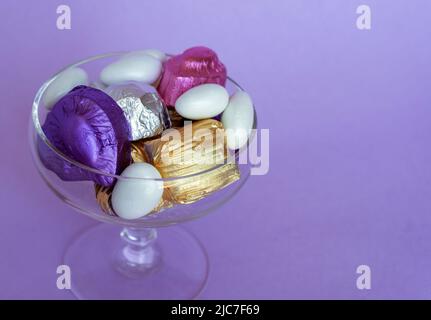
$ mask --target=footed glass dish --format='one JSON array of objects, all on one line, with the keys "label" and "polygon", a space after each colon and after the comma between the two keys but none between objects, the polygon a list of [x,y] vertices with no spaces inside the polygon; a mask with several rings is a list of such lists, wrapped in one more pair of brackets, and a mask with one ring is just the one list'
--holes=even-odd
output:
[{"label": "footed glass dish", "polygon": [[[91,181],[64,181],[45,167],[40,158],[38,144],[45,144],[59,157],[82,170],[120,180],[132,180],[139,184],[144,178],[127,178],[96,170],[75,161],[57,150],[44,134],[42,126],[49,111],[45,108],[42,98],[47,88],[58,73],[41,86],[34,99],[29,130],[30,144],[35,164],[42,178],[58,198],[81,213],[103,223],[82,232],[66,249],[62,263],[69,266],[71,270],[71,288],[76,297],[82,299],[192,299],[202,291],[208,278],[209,264],[207,253],[201,243],[190,233],[178,225],[201,217],[215,210],[234,197],[250,176],[250,164],[238,164],[240,178],[224,188],[209,194],[196,202],[188,204],[177,204],[135,220],[126,220],[114,215],[110,215],[103,211],[96,198],[95,184]],[[67,68],[79,67],[88,72],[90,83],[97,88],[100,69],[127,53],[120,52],[95,56],[78,62]],[[187,177],[169,178],[169,183],[183,179],[195,179],[228,164],[220,164],[208,170]],[[231,93],[243,89],[229,77],[225,88]],[[241,152],[247,152],[246,148],[235,151],[235,158],[239,157]],[[257,128],[255,112],[253,129]],[[154,179],[165,182],[166,179]]]}]

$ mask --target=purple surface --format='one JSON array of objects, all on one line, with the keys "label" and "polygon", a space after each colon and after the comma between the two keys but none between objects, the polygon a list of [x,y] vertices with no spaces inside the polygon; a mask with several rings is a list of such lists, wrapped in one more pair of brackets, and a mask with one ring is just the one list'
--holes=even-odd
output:
[{"label": "purple surface", "polygon": [[[216,50],[232,76],[250,92],[258,109],[260,127],[271,129],[271,165],[269,175],[253,178],[233,200],[216,213],[188,225],[204,243],[211,258],[211,274],[203,298],[431,298],[431,124],[431,2],[427,0],[400,1],[366,0],[372,9],[372,31],[359,31],[356,27],[356,8],[365,1],[341,0],[249,1],[245,2],[221,1],[200,2],[194,1],[67,1],[72,10],[72,30],[60,31],[55,28],[57,1],[29,2],[18,6],[17,1],[0,1],[0,29],[2,40],[0,97],[4,101],[0,110],[2,219],[0,237],[0,298],[41,298],[72,299],[72,293],[56,289],[56,271],[66,245],[85,228],[95,222],[69,209],[48,190],[33,166],[27,141],[27,126],[33,97],[40,84],[63,66],[85,57],[105,52],[153,47],[170,52],[179,52],[192,45],[205,45]],[[356,287],[356,266],[366,264],[372,268],[372,289],[360,291]],[[209,14],[207,8],[215,5],[224,17]]]}]

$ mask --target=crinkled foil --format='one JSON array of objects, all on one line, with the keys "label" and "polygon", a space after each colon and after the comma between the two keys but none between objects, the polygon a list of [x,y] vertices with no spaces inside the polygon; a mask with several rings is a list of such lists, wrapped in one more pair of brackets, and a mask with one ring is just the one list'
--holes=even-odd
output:
[{"label": "crinkled foil", "polygon": [[[227,158],[226,141],[223,135],[222,139],[216,135],[223,134],[221,122],[211,119],[194,122],[178,129],[180,140],[155,139],[145,144],[146,149],[151,156],[153,163],[161,174],[163,178],[170,178],[183,177],[185,178],[175,179],[165,181],[165,186],[169,191],[171,199],[177,203],[186,204],[195,202],[205,197],[213,192],[221,189],[240,179],[240,173],[236,164],[229,163],[225,163]],[[196,150],[203,142],[201,141],[211,141],[212,144],[204,148],[201,157],[198,162],[194,157],[188,157],[184,154],[191,150]]]},{"label": "crinkled foil", "polygon": [[[77,86],[59,100],[48,114],[42,128],[46,136],[53,146],[69,158],[87,166],[109,174],[119,174],[130,162],[130,130],[129,126],[122,110],[114,100],[103,91],[86,86]],[[113,177],[88,171],[71,163],[52,150],[44,141],[38,138],[38,149],[41,161],[47,169],[52,170],[64,181],[77,181],[90,180],[105,186],[111,186],[115,182]]]},{"label": "crinkled foil", "polygon": [[134,83],[126,83],[128,84],[113,85],[107,88],[106,91],[117,103],[121,107],[130,126],[131,130],[131,140],[134,141],[159,135],[166,129],[171,127],[171,123],[167,109],[163,101],[154,89],[149,86],[138,85]]},{"label": "crinkled foil", "polygon": [[[226,158],[227,152],[222,123],[216,120],[210,119],[198,121],[192,122],[181,128],[173,128],[164,132],[161,138],[150,141],[145,144],[146,150],[151,157],[153,164],[157,167],[163,178],[179,177],[201,172],[205,171],[212,168],[218,164],[223,163]],[[187,157],[191,151],[196,151],[198,147],[202,144],[202,141],[213,143],[202,151],[206,152],[202,156],[202,161],[198,162],[193,157]],[[220,139],[215,139],[218,133]],[[199,137],[196,136],[199,132]]]},{"label": "crinkled foil", "polygon": [[172,57],[164,62],[163,72],[159,83],[157,87],[159,94],[168,106],[174,106],[178,97],[188,90],[200,84],[211,83],[219,84],[224,86],[226,82],[227,76],[226,68],[214,51],[206,47],[199,46],[187,49],[181,54]]},{"label": "crinkled foil", "polygon": [[111,216],[117,216],[113,210],[112,208],[111,199],[113,187],[106,187],[96,184],[95,185],[96,199],[100,206],[102,210],[102,211]]},{"label": "crinkled foil", "polygon": [[133,162],[144,162],[149,163],[150,161],[149,157],[145,151],[145,140],[139,140],[131,143],[131,157]]},{"label": "crinkled foil", "polygon": [[174,202],[182,204],[187,204],[195,202],[206,197],[216,191],[226,187],[240,178],[240,173],[236,164],[225,164],[220,167],[203,174],[196,176],[179,179],[165,182],[165,187],[169,190],[170,196]]}]

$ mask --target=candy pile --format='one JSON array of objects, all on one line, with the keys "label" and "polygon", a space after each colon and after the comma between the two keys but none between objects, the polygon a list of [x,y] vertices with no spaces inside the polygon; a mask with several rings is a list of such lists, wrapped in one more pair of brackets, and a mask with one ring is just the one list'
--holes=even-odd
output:
[{"label": "candy pile", "polygon": [[[246,145],[253,125],[254,113],[252,102],[248,94],[240,90],[230,96],[225,87],[228,72],[214,51],[205,47],[193,47],[176,56],[169,57],[157,50],[145,50],[128,53],[101,70],[99,82],[90,83],[86,70],[76,67],[67,69],[58,75],[48,87],[43,97],[44,104],[49,111],[42,128],[50,143],[66,156],[76,162],[67,161],[42,142],[38,144],[40,158],[45,167],[57,174],[63,181],[94,181],[96,199],[104,213],[126,219],[136,219],[179,204],[190,204],[237,181],[240,176],[236,163],[225,163],[229,150],[236,150]],[[187,157],[188,151],[201,150],[199,158]],[[114,175],[120,175],[125,178],[117,179]],[[95,169],[87,170],[82,165]]]}]

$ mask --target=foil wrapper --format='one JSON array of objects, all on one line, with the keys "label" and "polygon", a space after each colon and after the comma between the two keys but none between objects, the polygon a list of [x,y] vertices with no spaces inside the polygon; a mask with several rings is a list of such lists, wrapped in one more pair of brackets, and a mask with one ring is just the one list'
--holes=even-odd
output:
[{"label": "foil wrapper", "polygon": [[113,188],[111,187],[106,187],[96,184],[95,185],[96,199],[102,211],[111,216],[117,216],[113,210],[112,208],[111,199]]},{"label": "foil wrapper", "polygon": [[[103,212],[111,216],[118,216],[113,209],[111,200],[113,188],[111,187],[106,187],[96,184],[95,186],[96,199],[99,205]],[[166,188],[157,206],[153,209],[151,213],[157,213],[169,208],[173,207],[174,204],[170,197],[170,194]]]},{"label": "foil wrapper", "polygon": [[[101,90],[85,86],[77,86],[55,104],[47,116],[42,128],[51,145],[71,159],[81,164],[108,174],[119,174],[130,162],[130,156],[129,127],[122,111],[113,99]],[[91,180],[103,186],[111,186],[115,179],[110,176],[95,173],[81,168],[66,160],[56,153],[39,137],[38,148],[40,159],[46,168],[56,173],[62,180],[71,181]]]},{"label": "foil wrapper", "polygon": [[212,49],[200,46],[190,48],[186,50],[181,54],[172,57],[165,62],[161,79],[157,89],[160,95],[168,106],[174,106],[178,97],[191,88],[206,83],[214,83],[224,86],[227,78],[227,72],[225,66],[218,58],[217,54]]},{"label": "foil wrapper", "polygon": [[131,143],[131,154],[132,162],[134,163],[139,162],[143,162],[150,163],[150,160],[145,150],[145,140],[139,140]]},{"label": "foil wrapper", "polygon": [[170,196],[173,202],[181,204],[190,204],[202,199],[216,191],[220,190],[228,186],[234,182],[240,179],[240,173],[237,164],[225,164],[220,167],[213,169],[208,172],[194,176],[165,182],[165,185],[170,194]]},{"label": "foil wrapper", "polygon": [[[170,197],[174,203],[187,204],[195,202],[207,196],[212,193],[225,187],[236,181],[240,178],[240,173],[236,164],[226,163],[227,155],[226,140],[221,122],[211,119],[207,119],[191,123],[177,130],[179,139],[174,140],[161,138],[150,141],[145,144],[145,149],[151,157],[152,163],[159,171],[163,178],[183,178],[169,180],[165,181],[165,186],[169,191]],[[193,151],[197,151],[200,147],[199,157],[187,156],[186,153]],[[205,148],[201,148],[204,143]]]},{"label": "foil wrapper", "polygon": [[166,129],[171,127],[171,123],[167,109],[163,101],[155,90],[150,86],[139,85],[136,83],[125,83],[127,84],[112,85],[105,90],[117,103],[123,111],[126,118],[129,124],[131,133],[131,140],[134,141],[145,138],[153,137],[161,134]]},{"label": "foil wrapper", "polygon": [[174,205],[174,203],[171,198],[169,190],[166,188],[165,188],[161,199],[159,202],[159,204],[153,209],[152,213],[157,213],[169,208],[172,208]]}]

